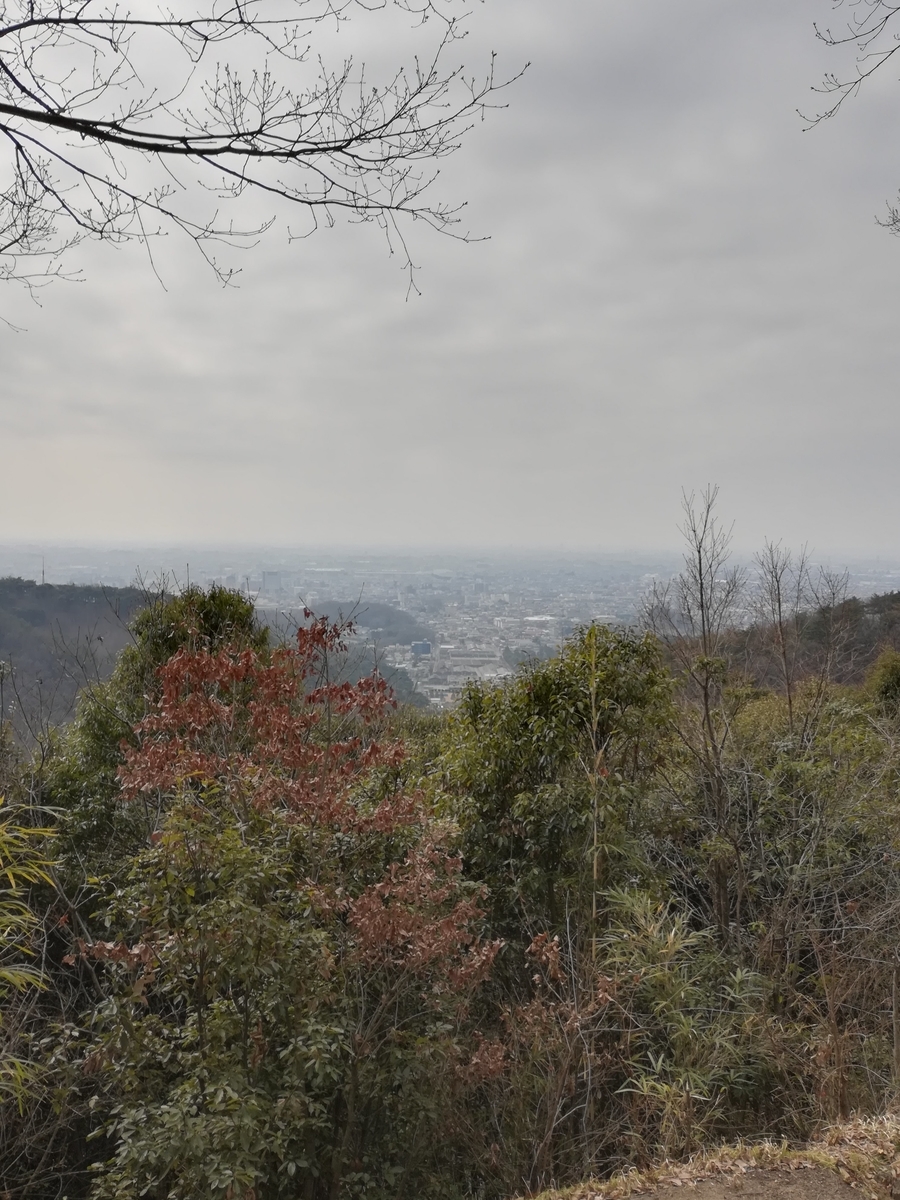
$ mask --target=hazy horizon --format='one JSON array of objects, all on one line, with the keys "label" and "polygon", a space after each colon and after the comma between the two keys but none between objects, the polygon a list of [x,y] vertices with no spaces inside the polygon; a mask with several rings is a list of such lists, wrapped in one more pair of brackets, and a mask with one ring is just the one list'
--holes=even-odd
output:
[{"label": "hazy horizon", "polygon": [[[293,546],[270,543],[208,543],[204,545],[172,542],[160,544],[15,542],[0,543],[0,578],[14,576],[59,584],[105,582],[124,587],[141,579],[148,584],[168,574],[179,587],[193,581],[205,585],[230,571],[235,577],[234,587],[245,588],[247,574],[271,571],[319,571],[325,576],[353,574],[359,579],[387,574],[432,574],[447,568],[452,573],[555,570],[631,576],[672,577],[680,571],[684,559],[682,549],[595,549],[565,550],[549,547],[509,547],[502,549],[475,546],[463,547]],[[900,556],[822,554],[808,546],[810,564],[849,573],[851,583],[872,582],[862,590],[894,590],[894,580],[900,580]],[[754,553],[735,549],[732,555],[733,564],[752,569]]]}]

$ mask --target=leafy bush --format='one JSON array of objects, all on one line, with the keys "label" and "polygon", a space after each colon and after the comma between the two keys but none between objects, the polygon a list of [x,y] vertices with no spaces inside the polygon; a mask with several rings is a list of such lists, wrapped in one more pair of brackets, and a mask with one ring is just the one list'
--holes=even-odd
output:
[{"label": "leafy bush", "polygon": [[97,1014],[96,1037],[85,1061],[109,1091],[115,1155],[101,1170],[97,1197],[288,1197],[311,1197],[457,1194],[454,1180],[441,1181],[442,1125],[467,1057],[463,1037],[468,999],[489,971],[499,945],[479,939],[479,892],[461,879],[460,865],[420,797],[397,793],[391,783],[403,747],[377,736],[392,702],[380,679],[334,685],[319,677],[323,657],[339,646],[341,629],[320,621],[298,631],[296,645],[263,658],[250,648],[182,649],[160,670],[161,696],[137,729],[137,744],[127,749],[119,776],[126,799],[160,794],[161,824],[108,913],[109,936],[79,947],[108,976],[110,996]]}]

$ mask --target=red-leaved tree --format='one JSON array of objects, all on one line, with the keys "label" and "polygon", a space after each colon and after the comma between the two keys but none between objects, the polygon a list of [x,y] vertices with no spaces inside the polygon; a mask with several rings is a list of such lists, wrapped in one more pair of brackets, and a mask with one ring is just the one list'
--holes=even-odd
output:
[{"label": "red-leaved tree", "polygon": [[[358,1192],[385,1197],[423,1189],[434,1194],[454,1100],[469,1075],[464,1036],[470,997],[489,972],[499,944],[479,939],[480,892],[466,883],[449,835],[420,796],[400,787],[403,745],[389,733],[390,691],[378,675],[353,684],[328,677],[347,630],[309,615],[294,644],[264,657],[250,649],[183,648],[160,670],[161,696],[139,727],[120,773],[123,802],[149,793],[165,815],[114,907],[109,939],[80,949],[102,965],[111,986],[85,1066],[106,1074],[114,1157],[99,1167],[98,1197],[330,1198]],[[438,1071],[448,1086],[434,1087]]]}]

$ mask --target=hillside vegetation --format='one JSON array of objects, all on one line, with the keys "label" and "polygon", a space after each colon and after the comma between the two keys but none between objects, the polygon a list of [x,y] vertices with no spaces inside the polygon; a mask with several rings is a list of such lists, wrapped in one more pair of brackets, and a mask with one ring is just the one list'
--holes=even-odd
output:
[{"label": "hillside vegetation", "polygon": [[331,621],[352,620],[356,626],[367,631],[371,640],[378,646],[393,645],[409,645],[415,641],[434,640],[435,636],[434,630],[423,624],[411,614],[388,604],[367,600],[362,597],[356,601],[324,600],[316,604],[317,615],[324,616]]},{"label": "hillside vegetation", "polygon": [[[129,625],[137,613],[164,595],[167,583],[158,588],[39,584],[32,580],[0,577],[0,722],[9,720],[19,738],[29,743],[53,725],[60,725],[73,718],[78,691],[96,682],[106,680],[114,669],[118,655],[133,640]],[[416,691],[405,670],[387,667],[381,660],[379,648],[387,644],[404,644],[433,634],[403,611],[386,604],[325,602],[320,614],[339,621],[353,616],[360,627],[366,621],[366,639],[356,642],[337,669],[354,682],[379,666],[402,702],[422,706],[428,703]],[[273,620],[272,640],[292,635],[294,622]]]},{"label": "hillside vegetation", "polygon": [[118,654],[130,639],[128,622],[149,600],[144,589],[42,584],[18,578],[0,578],[0,661],[4,678],[2,719],[13,719],[23,733],[26,725],[65,720],[72,713],[78,690],[87,683],[110,674]]},{"label": "hillside vegetation", "polygon": [[136,617],[111,677],[82,691],[74,722],[43,734],[32,757],[5,742],[2,865],[0,1196],[132,1200],[499,1199],[574,1186],[585,1197],[621,1172],[669,1162],[706,1161],[723,1142],[798,1146],[827,1125],[888,1112],[900,1087],[900,654],[892,645],[897,597],[848,602],[841,581],[769,545],[749,579],[732,569],[710,497],[686,507],[685,573],[648,597],[642,630],[582,628],[550,660],[528,664],[502,685],[473,684],[447,716],[396,707],[383,678],[341,679],[331,668],[348,635],[339,621],[307,621],[289,645],[273,646],[244,597],[221,589],[158,599]]}]

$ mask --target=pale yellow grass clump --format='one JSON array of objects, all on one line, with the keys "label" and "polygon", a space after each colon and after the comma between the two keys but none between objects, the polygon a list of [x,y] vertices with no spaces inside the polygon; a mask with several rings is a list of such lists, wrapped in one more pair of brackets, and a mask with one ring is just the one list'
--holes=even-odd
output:
[{"label": "pale yellow grass clump", "polygon": [[856,1119],[829,1127],[815,1140],[800,1149],[783,1142],[738,1143],[699,1153],[684,1163],[663,1162],[651,1168],[624,1172],[604,1181],[590,1180],[571,1188],[544,1192],[537,1200],[617,1200],[654,1191],[660,1187],[689,1186],[705,1179],[740,1175],[752,1170],[793,1171],[814,1168],[830,1170],[870,1200],[896,1200],[900,1193],[900,1116],[888,1115],[880,1118]]}]

